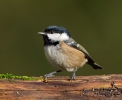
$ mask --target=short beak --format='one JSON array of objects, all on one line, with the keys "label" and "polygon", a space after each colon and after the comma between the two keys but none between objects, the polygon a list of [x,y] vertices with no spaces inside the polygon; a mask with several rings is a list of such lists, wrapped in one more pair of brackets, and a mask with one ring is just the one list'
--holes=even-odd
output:
[{"label": "short beak", "polygon": [[46,33],[44,32],[38,32],[38,34],[42,35],[46,35]]}]

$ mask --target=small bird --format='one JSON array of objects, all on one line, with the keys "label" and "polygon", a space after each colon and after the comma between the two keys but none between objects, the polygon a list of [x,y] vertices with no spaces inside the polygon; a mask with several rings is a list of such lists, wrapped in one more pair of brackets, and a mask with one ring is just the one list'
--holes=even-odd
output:
[{"label": "small bird", "polygon": [[75,73],[79,67],[81,67],[86,63],[90,65],[95,69],[101,69],[103,68],[96,63],[95,63],[87,51],[79,44],[75,41],[73,39],[68,31],[68,30],[63,27],[59,26],[52,26],[54,25],[47,27],[43,32],[39,32],[37,33],[43,36],[44,45],[44,49],[47,60],[55,67],[59,69],[59,70],[44,75],[44,78],[52,77],[56,73],[63,71],[73,72],[72,76],[70,77],[71,81],[73,79],[75,79]]}]

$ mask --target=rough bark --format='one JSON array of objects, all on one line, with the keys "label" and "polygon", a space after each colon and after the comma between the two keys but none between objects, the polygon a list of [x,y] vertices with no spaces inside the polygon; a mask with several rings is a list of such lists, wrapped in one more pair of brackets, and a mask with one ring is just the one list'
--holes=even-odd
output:
[{"label": "rough bark", "polygon": [[66,76],[60,76],[56,77],[48,78],[48,82],[43,82],[42,76],[39,80],[26,81],[22,80],[15,80],[15,79],[11,81],[7,80],[0,79],[0,100],[122,100],[122,75],[117,75],[113,74],[115,75],[106,75],[96,76],[98,75],[92,76],[78,76],[77,75],[76,80],[71,81],[67,80],[70,78]]}]

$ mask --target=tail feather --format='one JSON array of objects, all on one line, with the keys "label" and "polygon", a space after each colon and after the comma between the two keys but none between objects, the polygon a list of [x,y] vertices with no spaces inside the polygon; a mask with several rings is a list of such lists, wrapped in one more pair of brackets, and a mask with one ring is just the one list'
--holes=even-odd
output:
[{"label": "tail feather", "polygon": [[104,69],[102,67],[95,63],[87,63],[90,65],[95,69],[97,70],[98,69]]}]

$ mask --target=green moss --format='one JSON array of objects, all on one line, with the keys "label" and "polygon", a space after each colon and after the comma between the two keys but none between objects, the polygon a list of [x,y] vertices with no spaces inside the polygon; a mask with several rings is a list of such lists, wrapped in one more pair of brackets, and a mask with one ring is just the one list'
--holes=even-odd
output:
[{"label": "green moss", "polygon": [[11,74],[5,73],[7,74],[0,74],[0,79],[14,79],[27,80],[40,80],[40,78],[31,77],[25,76],[19,76]]}]

